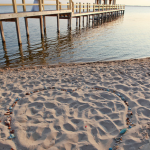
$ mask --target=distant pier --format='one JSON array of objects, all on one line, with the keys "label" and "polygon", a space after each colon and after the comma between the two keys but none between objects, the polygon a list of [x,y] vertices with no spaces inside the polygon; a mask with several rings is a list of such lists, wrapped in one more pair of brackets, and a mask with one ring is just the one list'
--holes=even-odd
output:
[{"label": "distant pier", "polygon": [[[2,22],[15,22],[16,26],[16,30],[18,39],[18,45],[22,44],[20,29],[19,22],[19,18],[24,16],[26,31],[27,38],[29,37],[28,18],[39,18],[40,22],[41,39],[42,38],[44,38],[44,33],[46,33],[46,16],[56,16],[57,18],[57,31],[59,34],[60,30],[60,26],[59,19],[68,19],[68,26],[71,30],[72,18],[76,18],[76,24],[78,27],[78,24],[80,29],[81,25],[81,17],[83,17],[83,22],[85,17],[87,17],[87,24],[90,23],[90,18],[92,15],[92,22],[94,25],[94,20],[97,20],[98,22],[102,22],[104,18],[106,18],[110,16],[117,16],[121,14],[124,14],[125,9],[125,5],[113,5],[102,4],[104,5],[92,3],[94,4],[86,3],[87,4],[83,3],[84,4],[78,3],[74,4],[73,0],[69,0],[69,2],[65,4],[63,4],[57,0],[56,0],[56,4],[46,4],[45,5],[44,0],[39,0],[39,4],[27,4],[26,5],[25,0],[22,0],[22,4],[18,4],[17,5],[16,0],[12,0],[12,4],[0,4],[0,8],[2,6],[13,6],[13,13],[1,13],[0,16],[0,31],[2,39],[2,43],[4,44],[6,42],[5,39],[4,33],[3,26]],[[33,5],[38,5],[39,9],[39,11],[29,12],[26,11],[26,6],[35,6]],[[46,10],[45,11],[44,6],[56,6],[56,10]],[[18,12],[17,10],[17,6],[23,6],[23,12]],[[65,6],[67,8],[62,8],[63,5],[63,7]]]}]

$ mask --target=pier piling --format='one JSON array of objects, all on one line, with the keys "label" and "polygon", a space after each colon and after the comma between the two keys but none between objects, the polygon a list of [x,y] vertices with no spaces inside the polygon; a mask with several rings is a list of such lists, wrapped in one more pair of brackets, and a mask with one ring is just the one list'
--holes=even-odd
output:
[{"label": "pier piling", "polygon": [[3,43],[5,43],[5,39],[3,27],[2,21],[0,21],[0,29],[2,40]]}]

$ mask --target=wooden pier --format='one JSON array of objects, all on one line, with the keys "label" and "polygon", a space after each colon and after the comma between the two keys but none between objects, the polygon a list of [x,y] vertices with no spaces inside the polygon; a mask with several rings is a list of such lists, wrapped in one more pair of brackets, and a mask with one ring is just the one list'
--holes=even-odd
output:
[{"label": "wooden pier", "polygon": [[[46,31],[46,16],[56,16],[57,18],[57,30],[58,34],[60,32],[60,28],[59,19],[68,19],[68,26],[71,30],[72,18],[76,18],[76,24],[77,26],[79,22],[79,27],[81,27],[81,17],[83,17],[83,22],[85,17],[87,17],[87,24],[90,23],[90,18],[92,15],[92,23],[94,23],[94,20],[102,21],[104,17],[109,16],[113,16],[113,15],[117,16],[120,14],[124,14],[125,9],[125,5],[117,5],[111,4],[113,5],[102,4],[104,5],[94,3],[92,4],[88,3],[84,4],[78,3],[74,4],[73,0],[68,0],[68,3],[64,4],[60,4],[62,3],[58,1],[60,0],[56,0],[56,4],[46,4],[45,5],[44,0],[39,0],[39,4],[27,4],[26,5],[25,0],[22,0],[22,4],[18,4],[17,5],[16,0],[12,0],[12,4],[0,4],[0,7],[5,6],[13,6],[13,13],[0,13],[0,30],[3,44],[4,43],[6,43],[4,33],[3,26],[2,22],[15,22],[16,24],[16,28],[18,40],[18,45],[22,44],[21,37],[19,22],[19,17],[24,17],[27,37],[28,39],[29,33],[28,22],[28,18],[39,18],[40,24],[41,38],[43,38]],[[38,5],[39,11],[29,12],[26,11],[26,6],[34,6]],[[56,10],[45,10],[45,6],[56,6]],[[23,12],[18,12],[17,10],[17,6],[23,6]],[[106,3],[107,0],[103,1]],[[67,8],[62,8],[62,7],[66,7]],[[111,2],[111,0],[108,1]]]}]

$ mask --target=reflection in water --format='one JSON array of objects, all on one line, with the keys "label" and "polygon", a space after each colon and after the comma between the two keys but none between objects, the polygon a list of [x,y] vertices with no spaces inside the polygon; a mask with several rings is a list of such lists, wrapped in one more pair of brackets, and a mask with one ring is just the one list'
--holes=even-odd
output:
[{"label": "reflection in water", "polygon": [[8,68],[9,66],[10,62],[9,59],[9,55],[8,57],[7,52],[6,43],[3,43],[3,47],[4,53],[5,63]]},{"label": "reflection in water", "polygon": [[[84,17],[85,20],[82,20],[83,27],[84,27],[85,22],[86,24],[85,28],[80,28],[78,25],[72,32],[68,27],[66,34],[62,34],[58,33],[55,39],[53,39],[47,38],[47,34],[45,32],[45,35],[43,39],[41,39],[40,43],[32,44],[31,46],[30,42],[30,38],[28,36],[27,39],[27,43],[26,47],[21,45],[19,46],[18,53],[14,54],[17,56],[14,60],[10,61],[7,52],[6,46],[5,42],[3,46],[4,52],[5,66],[8,67],[18,67],[23,66],[38,65],[42,65],[51,64],[55,62],[59,63],[64,61],[65,62],[64,60],[70,59],[76,56],[75,50],[74,49],[82,47],[87,45],[86,41],[91,31],[92,33],[92,39],[97,38],[93,36],[98,33],[96,32],[92,32],[90,28],[97,28],[102,25],[103,22],[110,22],[109,26],[113,25],[113,20],[114,22],[117,18],[119,20],[123,20],[123,16],[115,17],[116,16],[112,16],[110,17],[104,17],[104,20],[98,21],[89,20],[90,18]],[[84,37],[81,37],[83,33]]]}]

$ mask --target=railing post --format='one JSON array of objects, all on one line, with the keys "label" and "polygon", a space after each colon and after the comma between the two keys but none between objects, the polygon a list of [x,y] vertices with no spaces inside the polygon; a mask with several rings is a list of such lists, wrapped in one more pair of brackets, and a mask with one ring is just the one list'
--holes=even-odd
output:
[{"label": "railing post", "polygon": [[69,0],[69,9],[72,10],[72,0]]},{"label": "railing post", "polygon": [[42,0],[39,0],[39,11],[42,11]]},{"label": "railing post", "polygon": [[59,2],[59,10],[61,10],[61,2]]},{"label": "railing post", "polygon": [[103,12],[104,10],[104,5],[103,3],[102,10]]},{"label": "railing post", "polygon": [[68,6],[69,3],[67,1],[67,10],[69,10],[69,4]]},{"label": "railing post", "polygon": [[43,11],[45,9],[44,4],[44,0],[42,0],[42,5]]},{"label": "railing post", "polygon": [[100,11],[100,3],[98,6],[98,11]]},{"label": "railing post", "polygon": [[16,0],[12,0],[13,7],[14,13],[17,13],[17,9]]},{"label": "railing post", "polygon": [[[25,21],[26,32],[27,38],[29,35],[29,31],[28,24],[28,20],[29,19],[25,18],[24,17]],[[25,0],[22,0],[22,4],[24,4],[23,7],[23,11],[26,12],[26,9]]]},{"label": "railing post", "polygon": [[83,13],[84,11],[85,5],[84,7],[85,4],[83,2]]},{"label": "railing post", "polygon": [[81,13],[81,1],[79,4],[79,13]]},{"label": "railing post", "polygon": [[87,2],[87,13],[89,9],[89,4]]},{"label": "railing post", "polygon": [[[59,10],[59,0],[56,0],[56,10]],[[68,6],[68,5],[67,4],[67,6]]]},{"label": "railing post", "polygon": [[2,21],[0,21],[0,30],[1,34],[2,42],[5,43],[5,39],[4,32],[3,28]]},{"label": "railing post", "polygon": [[93,2],[93,12],[95,12],[95,4]]},{"label": "railing post", "polygon": [[78,3],[76,3],[76,14],[78,11]]},{"label": "railing post", "polygon": [[26,9],[25,0],[22,0],[22,4],[24,4],[23,7],[23,11],[26,12]]},{"label": "railing post", "polygon": [[90,11],[90,2],[89,4],[89,13]]},{"label": "railing post", "polygon": [[72,11],[74,14],[74,2],[72,2]]}]

